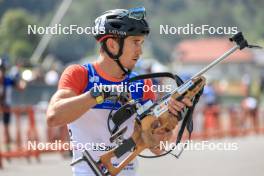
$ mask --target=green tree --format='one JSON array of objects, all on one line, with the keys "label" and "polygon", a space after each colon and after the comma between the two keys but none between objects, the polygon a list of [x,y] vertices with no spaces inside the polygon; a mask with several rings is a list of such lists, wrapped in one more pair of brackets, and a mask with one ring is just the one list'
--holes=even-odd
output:
[{"label": "green tree", "polygon": [[33,49],[36,45],[38,41],[39,40],[38,35],[29,35],[27,29],[28,31],[28,25],[33,25],[35,20],[33,16],[25,11],[20,9],[13,9],[15,10],[10,10],[6,12],[3,16],[1,20],[0,27],[0,55],[5,53],[9,55],[11,59],[11,62],[14,63],[17,59],[22,58],[26,60],[30,57],[33,51]]}]

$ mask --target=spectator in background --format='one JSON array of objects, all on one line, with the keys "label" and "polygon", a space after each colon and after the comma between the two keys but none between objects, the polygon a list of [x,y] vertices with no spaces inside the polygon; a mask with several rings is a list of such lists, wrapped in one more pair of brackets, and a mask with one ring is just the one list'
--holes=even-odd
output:
[{"label": "spectator in background", "polygon": [[257,134],[258,130],[258,103],[257,99],[253,97],[248,96],[242,100],[241,105],[242,109],[241,107],[243,113],[242,114],[242,123],[243,123],[245,127],[248,121],[254,129]]},{"label": "spectator in background", "polygon": [[220,130],[220,108],[218,98],[218,96],[213,86],[213,84],[208,84],[204,89],[203,98],[205,103],[204,112],[203,110],[204,118],[204,129],[206,134],[215,132]]},{"label": "spectator in background", "polygon": [[14,88],[18,89],[19,90],[23,90],[26,86],[25,82],[19,79],[19,75],[17,74],[13,77],[7,76],[6,72],[7,70],[7,64],[5,59],[1,59],[0,57],[0,83],[1,81],[0,88],[0,108],[3,119],[4,127],[4,142],[6,145],[6,149],[9,150],[10,148],[11,139],[10,134],[10,129],[9,129],[11,113],[10,114],[11,94],[11,89]]}]

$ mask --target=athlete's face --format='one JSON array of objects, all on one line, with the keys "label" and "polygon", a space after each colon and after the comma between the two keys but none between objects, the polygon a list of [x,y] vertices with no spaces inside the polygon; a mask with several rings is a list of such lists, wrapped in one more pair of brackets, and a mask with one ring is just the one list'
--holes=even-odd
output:
[{"label": "athlete's face", "polygon": [[142,53],[142,48],[144,41],[145,36],[130,36],[126,38],[124,42],[123,53],[121,57],[120,56],[120,61],[123,66],[128,69],[133,69],[137,61]]}]

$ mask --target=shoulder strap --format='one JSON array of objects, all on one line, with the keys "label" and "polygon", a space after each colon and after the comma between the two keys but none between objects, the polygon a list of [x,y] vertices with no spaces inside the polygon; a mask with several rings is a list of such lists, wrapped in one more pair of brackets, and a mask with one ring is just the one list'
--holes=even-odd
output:
[{"label": "shoulder strap", "polygon": [[157,73],[153,73],[140,75],[133,77],[129,79],[129,82],[133,82],[138,80],[147,79],[153,78],[164,77],[168,77],[174,79],[176,82],[177,86],[181,86],[179,85],[183,84],[183,80],[177,75],[175,73],[175,75],[169,72],[159,72]]}]

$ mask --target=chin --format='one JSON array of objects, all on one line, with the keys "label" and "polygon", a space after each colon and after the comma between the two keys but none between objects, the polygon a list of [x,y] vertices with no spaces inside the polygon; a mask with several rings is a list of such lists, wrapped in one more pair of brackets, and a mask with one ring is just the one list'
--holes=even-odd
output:
[{"label": "chin", "polygon": [[135,65],[136,64],[132,65],[126,68],[129,68],[127,69],[133,70],[135,67]]}]

